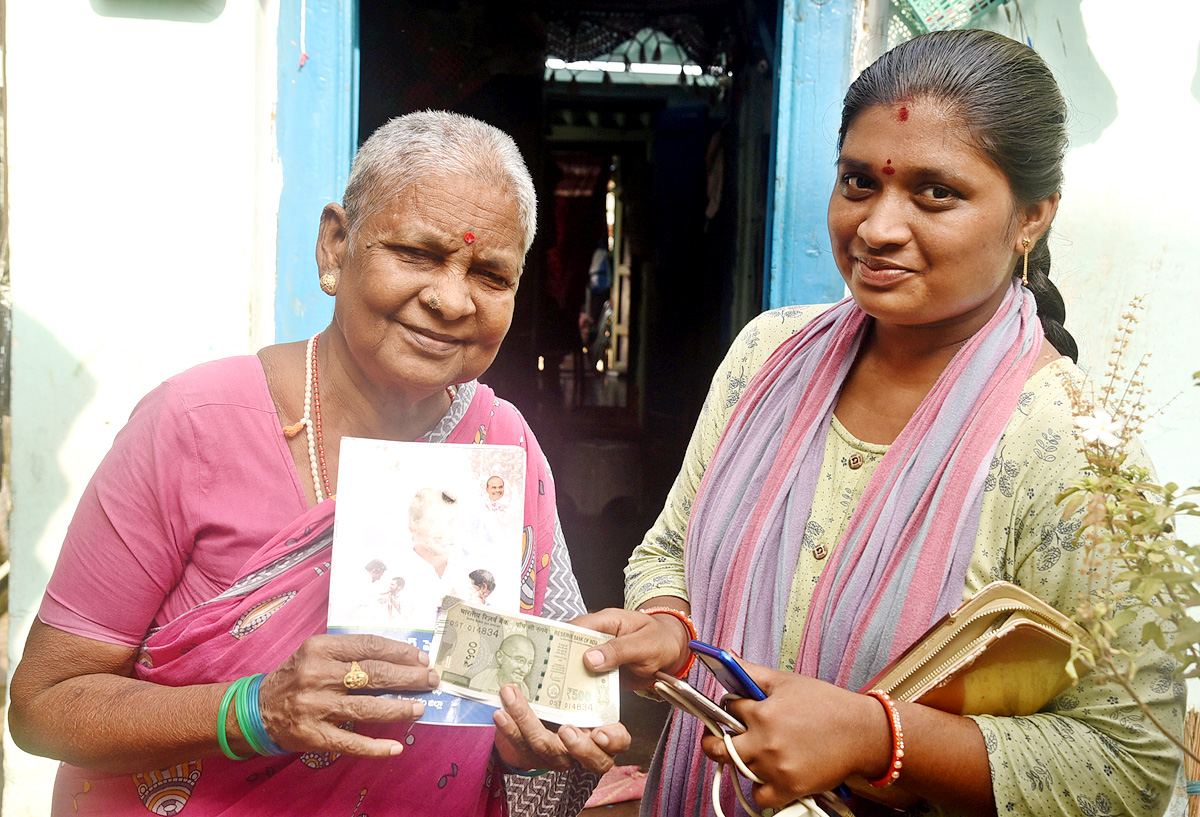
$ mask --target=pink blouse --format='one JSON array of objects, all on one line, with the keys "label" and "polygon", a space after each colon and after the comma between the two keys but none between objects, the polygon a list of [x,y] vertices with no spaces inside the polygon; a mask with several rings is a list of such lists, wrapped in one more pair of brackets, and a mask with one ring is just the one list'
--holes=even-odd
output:
[{"label": "pink blouse", "polygon": [[246,560],[286,524],[307,510],[307,501],[258,357],[241,356],[204,363],[164,382],[140,401],[86,488],[75,513],[39,611],[41,621],[56,628],[99,641],[136,647],[152,629],[226,590]]}]

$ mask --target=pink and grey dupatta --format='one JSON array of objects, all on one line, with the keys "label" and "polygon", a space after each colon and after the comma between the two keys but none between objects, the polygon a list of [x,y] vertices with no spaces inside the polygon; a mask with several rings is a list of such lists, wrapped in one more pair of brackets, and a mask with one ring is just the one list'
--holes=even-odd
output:
[{"label": "pink and grey dupatta", "polygon": [[[813,593],[796,670],[857,690],[962,599],[967,566],[975,544],[985,481],[994,451],[1036,361],[1043,335],[1032,295],[1015,282],[992,319],[960,349],[877,467]],[[685,547],[686,578],[694,619],[701,639],[731,649],[753,662],[777,667],[793,578],[823,459],[824,447],[839,392],[868,327],[869,317],[848,298],[823,313],[777,349],[751,381],[729,421],[706,470],[691,511]],[[710,813],[706,796],[715,766],[698,750],[703,731],[696,720],[674,713],[657,754],[649,788],[660,787],[649,813],[671,815]],[[712,678],[696,669],[689,681],[713,697],[721,693]]]},{"label": "pink and grey dupatta", "polygon": [[[365,733],[402,739],[407,749],[399,756],[384,760],[315,752],[234,762],[217,755],[135,775],[109,775],[65,765],[59,771],[53,796],[53,814],[135,815],[184,813],[185,817],[336,814],[379,817],[386,815],[502,815],[507,810],[501,778],[490,768],[493,728],[398,724],[346,726]],[[257,552],[230,589],[148,635],[135,668],[136,677],[169,686],[227,682],[247,674],[273,670],[309,636],[325,632],[329,584],[329,561],[335,501],[327,500],[296,519]],[[556,515],[553,486],[540,449],[520,414],[480,383],[465,414],[447,438],[448,443],[518,444],[527,450],[525,522],[526,551],[521,605],[538,615],[546,592]]]}]

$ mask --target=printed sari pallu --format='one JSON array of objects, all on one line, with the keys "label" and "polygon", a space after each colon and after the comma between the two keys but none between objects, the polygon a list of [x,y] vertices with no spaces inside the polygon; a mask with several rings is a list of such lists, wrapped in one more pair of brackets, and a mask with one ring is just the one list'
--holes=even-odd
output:
[{"label": "printed sari pallu", "polygon": [[[418,723],[362,724],[347,722],[341,728],[404,741],[404,752],[390,759],[362,758],[318,751],[234,762],[219,754],[133,775],[111,775],[65,765],[59,771],[53,796],[53,814],[138,815],[283,815],[340,814],[350,817],[421,814],[498,815],[507,813],[502,776],[491,768],[494,728],[433,726]],[[228,682],[248,674],[272,671],[310,636],[325,633],[335,500],[327,500],[298,517],[254,555],[231,588],[147,635],[135,666],[135,677],[158,684],[178,686]],[[546,590],[555,525],[554,491],[543,456],[520,415],[480,383],[465,415],[446,440],[450,443],[516,444],[526,449],[526,490],[521,609],[539,615]]]}]

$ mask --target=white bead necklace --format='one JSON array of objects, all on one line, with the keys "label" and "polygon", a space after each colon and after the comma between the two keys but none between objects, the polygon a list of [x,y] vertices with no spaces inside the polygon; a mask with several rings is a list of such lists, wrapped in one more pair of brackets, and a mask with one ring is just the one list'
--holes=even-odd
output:
[{"label": "white bead necklace", "polygon": [[[323,502],[327,494],[323,488],[324,466],[324,453],[322,444],[319,438],[319,398],[315,351],[319,333],[308,339],[305,356],[305,383],[303,415],[295,430],[287,429],[290,437],[302,427],[306,430],[310,470],[317,504]],[[444,390],[452,403],[456,399],[458,388],[454,385],[447,385]],[[317,431],[314,433],[313,413],[314,401],[317,406]]]},{"label": "white bead necklace", "polygon": [[311,414],[313,400],[314,374],[314,349],[319,333],[310,338],[307,343],[305,359],[305,375],[304,413],[301,421],[307,431],[307,443],[310,467],[317,504],[321,503],[325,497],[321,482],[316,445],[316,436],[313,429]]}]

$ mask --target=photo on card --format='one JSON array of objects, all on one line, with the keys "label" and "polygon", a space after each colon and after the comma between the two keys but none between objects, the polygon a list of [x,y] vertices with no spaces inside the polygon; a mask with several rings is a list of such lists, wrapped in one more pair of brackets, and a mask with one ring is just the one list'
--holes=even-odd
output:
[{"label": "photo on card", "polygon": [[[525,451],[518,446],[446,445],[343,437],[339,463],[327,626],[329,633],[371,633],[410,643],[428,653],[442,597],[453,596],[499,612],[520,612],[525,539],[523,534]],[[477,723],[490,726],[492,708],[434,693],[417,697],[428,702],[423,722]]]}]

